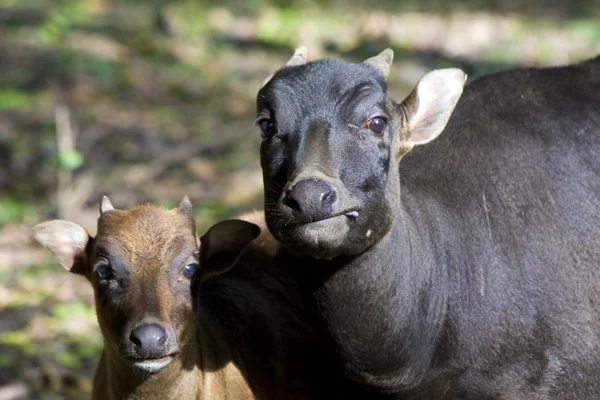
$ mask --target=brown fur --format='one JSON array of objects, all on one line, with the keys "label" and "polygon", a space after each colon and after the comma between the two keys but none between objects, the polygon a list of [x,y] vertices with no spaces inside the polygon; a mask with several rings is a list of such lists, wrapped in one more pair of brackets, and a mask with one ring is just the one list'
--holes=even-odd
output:
[{"label": "brown fur", "polygon": [[[263,213],[248,214],[243,218],[261,225],[262,233],[245,251],[237,266],[217,277],[211,277],[205,282],[196,278],[197,305],[193,297],[190,281],[183,273],[184,266],[199,261],[198,243],[193,216],[184,207],[168,210],[146,205],[127,210],[105,210],[98,221],[97,238],[88,238],[84,249],[78,249],[77,241],[80,231],[72,227],[66,229],[55,220],[36,226],[36,239],[51,249],[66,268],[86,276],[94,288],[98,319],[105,345],[94,379],[92,399],[142,398],[147,399],[184,399],[315,398],[304,378],[312,343],[309,329],[302,319],[303,309],[292,279],[276,277],[279,270],[271,264],[280,247],[266,230]],[[172,355],[172,361],[160,371],[149,375],[131,365],[136,356],[129,338],[133,329],[147,322],[161,324],[169,334],[164,355]],[[93,266],[108,260],[117,279],[103,281]]]}]

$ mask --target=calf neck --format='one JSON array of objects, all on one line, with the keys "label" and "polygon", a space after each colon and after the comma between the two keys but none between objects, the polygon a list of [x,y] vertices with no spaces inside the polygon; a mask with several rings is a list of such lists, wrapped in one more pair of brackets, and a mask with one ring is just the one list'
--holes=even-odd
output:
[{"label": "calf neck", "polygon": [[196,237],[190,201],[185,198],[178,209],[168,210],[150,206],[142,206],[126,210],[116,210],[105,197],[101,205],[97,236],[93,238],[80,226],[68,221],[49,221],[36,226],[36,239],[49,248],[66,269],[86,277],[93,286],[98,320],[104,341],[104,349],[94,377],[93,399],[145,398],[149,399],[250,399],[315,398],[308,362],[314,348],[294,281],[269,263],[279,247],[265,232],[250,245],[262,230],[256,224],[239,220],[228,220],[215,225],[201,238]]},{"label": "calf neck", "polygon": [[422,78],[408,98],[398,104],[388,97],[386,81],[393,55],[390,49],[358,65],[329,60],[306,62],[306,49],[299,48],[286,67],[276,72],[258,93],[258,123],[263,137],[261,160],[264,180],[266,221],[271,231],[311,273],[305,292],[345,375],[375,389],[383,396],[420,399],[595,399],[600,389],[600,276],[599,264],[600,164],[600,58],[568,67],[506,71],[478,79],[463,88],[465,74],[455,69],[433,71]]}]

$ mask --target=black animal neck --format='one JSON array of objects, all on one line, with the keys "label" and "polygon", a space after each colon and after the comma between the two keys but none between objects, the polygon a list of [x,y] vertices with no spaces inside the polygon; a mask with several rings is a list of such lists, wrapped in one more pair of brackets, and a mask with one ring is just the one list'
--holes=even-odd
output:
[{"label": "black animal neck", "polygon": [[[210,335],[217,340],[223,351],[228,351],[229,361],[238,367],[244,374],[253,392],[260,398],[279,398],[296,382],[291,382],[292,378],[307,375],[303,363],[310,358],[307,354],[312,344],[299,293],[294,279],[285,276],[286,272],[263,260],[247,260],[252,257],[247,252],[245,257],[231,270],[215,279],[207,281],[200,290],[199,319],[201,325],[211,326]],[[208,369],[221,368],[225,359],[219,356]]]},{"label": "black animal neck", "polygon": [[385,391],[404,390],[418,385],[434,362],[437,344],[444,324],[447,294],[443,290],[443,272],[438,268],[433,268],[437,260],[431,258],[433,238],[427,236],[425,227],[419,224],[429,223],[426,210],[420,209],[418,203],[408,202],[407,206],[400,207],[396,221],[392,229],[381,241],[364,253],[354,257],[342,257],[329,261],[313,261],[311,288],[313,305],[328,337],[341,356],[344,375],[382,387]]}]

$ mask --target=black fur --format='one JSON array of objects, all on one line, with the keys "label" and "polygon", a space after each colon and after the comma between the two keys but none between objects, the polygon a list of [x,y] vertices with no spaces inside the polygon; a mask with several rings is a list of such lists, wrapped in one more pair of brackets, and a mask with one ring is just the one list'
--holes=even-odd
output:
[{"label": "black fur", "polygon": [[[261,151],[267,223],[275,236],[289,247],[310,272],[308,298],[345,375],[388,396],[406,399],[597,399],[600,395],[600,143],[600,57],[580,64],[559,68],[511,70],[480,78],[468,84],[443,133],[431,143],[413,148],[400,161],[393,152],[406,130],[404,108],[388,99],[383,77],[370,66],[323,60],[281,70],[258,94],[258,111],[276,123],[274,133],[264,139]],[[334,219],[306,225],[298,224],[279,203],[286,186],[305,170],[323,174],[361,215],[354,220]],[[382,114],[390,120],[383,137],[376,137],[363,126],[373,114]],[[327,135],[310,136],[316,124],[329,126]]]},{"label": "black fur", "polygon": [[[302,280],[303,270],[298,270],[301,266],[290,262],[289,253],[278,245],[272,237],[266,235],[268,239],[260,239],[248,245],[234,267],[224,273],[201,284],[196,279],[192,286],[198,329],[208,333],[197,339],[206,342],[216,353],[233,351],[236,364],[243,372],[257,399],[280,399],[283,392],[289,400],[345,399],[355,394],[363,399],[367,392],[339,379],[332,371],[333,361],[323,356],[323,350],[318,347],[319,341],[303,303],[299,284]],[[218,363],[202,365],[205,370],[219,370],[225,366]],[[219,339],[210,341],[210,337]]]}]

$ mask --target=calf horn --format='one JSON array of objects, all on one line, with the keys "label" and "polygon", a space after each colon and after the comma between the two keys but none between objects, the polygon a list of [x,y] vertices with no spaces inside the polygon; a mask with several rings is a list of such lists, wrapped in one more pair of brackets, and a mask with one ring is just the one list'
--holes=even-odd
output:
[{"label": "calf horn", "polygon": [[107,196],[103,196],[100,202],[99,209],[100,209],[100,213],[101,215],[105,213],[106,212],[113,211],[114,209],[114,207],[110,201]]},{"label": "calf horn", "polygon": [[192,211],[192,204],[190,199],[188,195],[185,195],[182,199],[179,205],[179,209],[189,213]]}]

